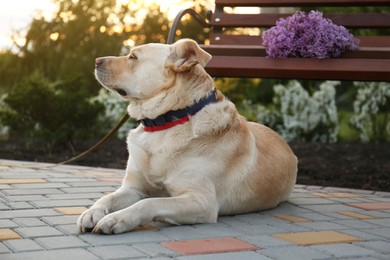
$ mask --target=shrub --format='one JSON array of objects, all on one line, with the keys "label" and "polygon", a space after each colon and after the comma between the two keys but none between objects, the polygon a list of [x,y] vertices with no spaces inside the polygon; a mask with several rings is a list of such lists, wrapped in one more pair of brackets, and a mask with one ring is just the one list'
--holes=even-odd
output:
[{"label": "shrub", "polygon": [[330,81],[323,82],[320,86],[318,90],[311,95],[306,91],[298,81],[290,81],[287,86],[279,85],[274,86],[274,92],[273,107],[267,108],[260,106],[258,109],[258,121],[263,123],[274,129],[284,137],[288,141],[305,141],[328,142],[337,142],[338,120],[337,109],[335,101],[335,87],[340,82]]},{"label": "shrub", "polygon": [[38,75],[32,75],[12,89],[7,95],[4,100],[8,108],[0,111],[0,118],[2,123],[10,128],[11,134],[16,134],[28,137],[31,143],[38,139],[45,141],[46,147],[50,150],[56,145],[68,143],[72,144],[75,139],[83,139],[93,137],[100,132],[100,128],[97,124],[97,118],[99,114],[103,110],[103,106],[97,102],[90,102],[88,92],[84,86],[83,80],[79,77],[53,83]]},{"label": "shrub", "polygon": [[390,101],[389,103],[390,95],[390,84],[383,82],[378,83],[374,82],[355,82],[354,84],[358,89],[356,99],[354,102],[354,115],[351,119],[350,122],[353,127],[359,131],[360,139],[365,142],[372,141],[386,141],[390,140]]}]

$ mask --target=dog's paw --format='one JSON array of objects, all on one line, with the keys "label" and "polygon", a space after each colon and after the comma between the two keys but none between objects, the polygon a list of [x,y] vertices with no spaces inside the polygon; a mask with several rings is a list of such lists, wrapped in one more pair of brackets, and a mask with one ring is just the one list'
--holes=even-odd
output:
[{"label": "dog's paw", "polygon": [[104,209],[100,208],[90,208],[82,213],[78,219],[77,224],[81,233],[84,233],[92,230],[96,225],[107,213]]},{"label": "dog's paw", "polygon": [[97,223],[97,224],[92,231],[94,233],[115,234],[117,234],[133,230],[137,225],[135,221],[132,221],[132,218],[127,216],[126,218],[120,214],[118,211],[117,213],[113,213],[106,216]]}]

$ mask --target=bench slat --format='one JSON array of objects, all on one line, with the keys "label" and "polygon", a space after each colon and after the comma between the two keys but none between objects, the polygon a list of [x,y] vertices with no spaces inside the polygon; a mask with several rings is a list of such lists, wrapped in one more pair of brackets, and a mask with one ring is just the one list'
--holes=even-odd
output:
[{"label": "bench slat", "polygon": [[[280,18],[284,18],[293,15],[292,13],[286,14],[270,14],[266,13],[262,14],[236,14],[216,13],[211,16],[210,23],[212,25],[215,27],[271,27],[275,25],[276,21]],[[334,23],[340,25],[350,28],[390,28],[390,13],[384,13],[381,14],[377,13],[352,13],[350,14],[324,14],[324,18],[325,17],[329,19]]]},{"label": "bench slat", "polygon": [[[243,46],[241,45],[201,45],[202,48],[209,53],[214,56],[247,56],[262,57],[266,57],[266,52],[264,46],[250,45]],[[360,59],[364,58],[373,59],[390,59],[390,47],[372,48],[374,47],[361,47],[356,51],[350,51],[345,53],[340,57],[343,58]]]},{"label": "bench slat", "polygon": [[322,60],[312,59],[291,58],[287,59],[273,59],[262,57],[224,56],[216,56],[206,65],[206,71],[211,75],[217,77],[239,77],[262,78],[285,78],[308,79],[322,79],[345,80],[378,81],[390,81],[390,60],[370,59],[326,59]]},{"label": "bench slat", "polygon": [[234,7],[241,6],[271,7],[295,7],[306,6],[304,7],[317,6],[388,6],[390,1],[388,0],[327,0],[245,0],[245,2],[241,0],[216,0],[215,3],[217,5]]},{"label": "bench slat", "polygon": [[[231,35],[219,33],[210,34],[210,44],[221,45],[253,45],[262,46],[262,36],[240,35]],[[359,47],[390,47],[390,36],[360,36],[356,37],[360,40]]]}]

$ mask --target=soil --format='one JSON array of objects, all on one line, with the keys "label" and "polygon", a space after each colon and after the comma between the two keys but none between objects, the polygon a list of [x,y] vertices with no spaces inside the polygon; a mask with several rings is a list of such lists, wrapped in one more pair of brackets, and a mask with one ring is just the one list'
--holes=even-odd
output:
[{"label": "soil", "polygon": [[[299,169],[297,181],[298,184],[336,187],[382,191],[390,192],[390,143],[382,143],[378,144],[366,143],[327,144],[311,143],[291,143],[291,147],[299,159]],[[6,141],[0,141],[0,159],[7,159],[55,163],[65,160],[87,149],[93,145],[95,141],[88,142],[75,148],[74,155],[70,148],[61,149],[55,152],[49,153],[41,146],[37,145],[27,147],[24,141],[20,139],[11,138]],[[121,169],[125,169],[128,154],[126,148],[125,140],[111,139],[99,149],[72,164]]]}]

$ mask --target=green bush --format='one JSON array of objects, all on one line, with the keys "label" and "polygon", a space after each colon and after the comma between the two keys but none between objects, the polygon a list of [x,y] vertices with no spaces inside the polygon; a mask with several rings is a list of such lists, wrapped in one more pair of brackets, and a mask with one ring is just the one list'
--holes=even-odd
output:
[{"label": "green bush", "polygon": [[72,145],[75,139],[80,140],[96,136],[100,132],[97,119],[100,112],[104,110],[103,105],[97,102],[91,102],[86,88],[82,79],[78,77],[53,83],[38,75],[34,74],[21,82],[8,93],[4,100],[7,107],[0,112],[0,119],[2,124],[9,127],[11,134],[16,134],[24,136],[32,143],[38,139],[43,140],[50,151],[57,145],[70,144]]}]

